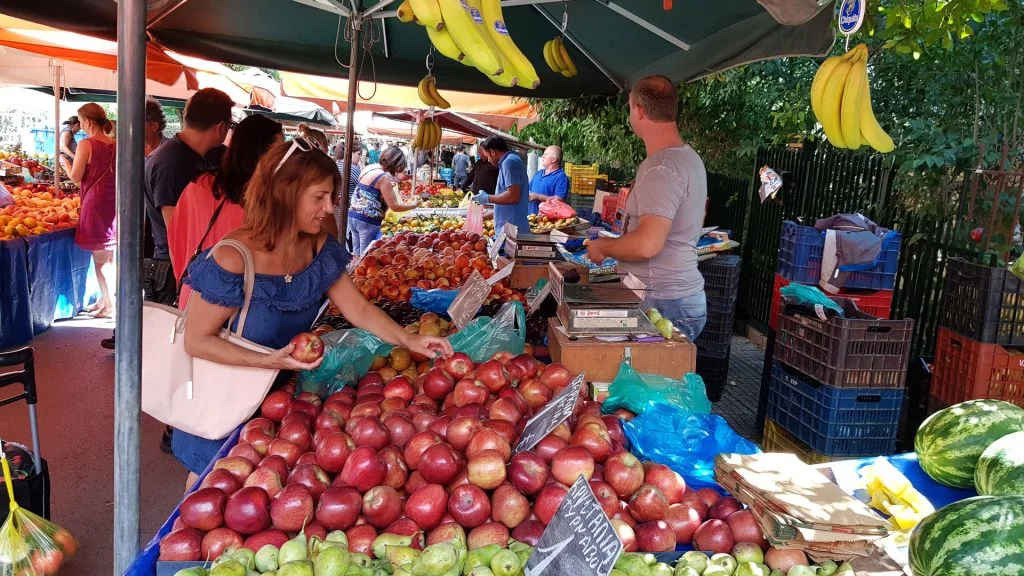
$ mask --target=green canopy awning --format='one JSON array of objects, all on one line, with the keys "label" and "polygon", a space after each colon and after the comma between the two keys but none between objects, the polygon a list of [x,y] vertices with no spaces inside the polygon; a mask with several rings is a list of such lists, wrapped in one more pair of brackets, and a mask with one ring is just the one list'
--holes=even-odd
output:
[{"label": "green canopy awning", "polygon": [[[652,74],[663,74],[677,81],[686,81],[754,60],[799,55],[824,55],[834,40],[832,3],[799,27],[781,25],[755,0],[676,0],[672,9],[666,11],[658,0],[503,0],[505,23],[512,37],[541,75],[541,85],[535,90],[499,88],[476,70],[439,56],[435,72],[445,89],[542,97],[562,97],[616,93],[636,79]],[[360,79],[413,86],[425,73],[424,59],[430,45],[425,32],[418,24],[400,22],[393,16],[398,0],[151,0],[149,37],[167,49],[218,61],[345,78],[350,49],[345,37],[346,17],[354,4],[361,13],[383,4],[361,33],[375,40],[369,56],[364,59]],[[76,32],[116,39],[116,3],[109,0],[63,0],[57,3],[34,0],[4,0],[0,12]],[[543,43],[559,34],[563,10],[568,14],[567,45],[579,69],[579,75],[568,80],[547,70],[542,55]]]}]

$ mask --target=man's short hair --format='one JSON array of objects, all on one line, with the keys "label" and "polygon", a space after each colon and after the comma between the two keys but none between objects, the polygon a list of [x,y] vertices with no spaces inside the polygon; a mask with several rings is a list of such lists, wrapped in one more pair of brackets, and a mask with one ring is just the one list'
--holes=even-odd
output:
[{"label": "man's short hair", "polygon": [[666,77],[661,75],[653,75],[640,80],[635,84],[630,93],[633,104],[641,108],[649,119],[655,122],[674,122],[678,119],[679,109],[677,89],[674,83]]},{"label": "man's short hair", "polygon": [[556,145],[552,145],[547,148],[545,152],[549,149],[552,150],[555,160],[559,163],[561,163],[563,153],[561,147]]},{"label": "man's short hair", "polygon": [[184,122],[187,127],[202,131],[209,130],[221,122],[230,123],[232,119],[231,111],[234,103],[228,95],[218,89],[206,88],[198,91],[189,98],[184,111]]},{"label": "man's short hair", "polygon": [[508,152],[509,148],[507,143],[501,136],[493,135],[488,137],[480,143],[480,147],[486,150],[493,151]]},{"label": "man's short hair", "polygon": [[157,123],[159,127],[159,131],[162,133],[166,127],[166,119],[161,105],[158,101],[151,97],[147,97],[145,109],[145,121]]}]

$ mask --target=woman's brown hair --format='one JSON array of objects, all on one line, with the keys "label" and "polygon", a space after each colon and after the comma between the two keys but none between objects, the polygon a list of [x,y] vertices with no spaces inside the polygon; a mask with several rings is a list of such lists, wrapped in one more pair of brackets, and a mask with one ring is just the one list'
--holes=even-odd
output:
[{"label": "woman's brown hair", "polygon": [[112,128],[112,124],[108,119],[104,110],[99,104],[93,103],[87,103],[80,107],[77,112],[79,118],[83,118],[88,120],[102,129],[106,133]]},{"label": "woman's brown hair", "polygon": [[315,149],[309,151],[295,150],[279,169],[275,169],[291,147],[291,141],[273,145],[261,158],[245,190],[245,216],[242,227],[268,251],[273,250],[284,232],[293,225],[295,214],[302,192],[308,187],[327,178],[332,178],[331,191],[341,187],[341,176],[334,161],[325,153]]}]

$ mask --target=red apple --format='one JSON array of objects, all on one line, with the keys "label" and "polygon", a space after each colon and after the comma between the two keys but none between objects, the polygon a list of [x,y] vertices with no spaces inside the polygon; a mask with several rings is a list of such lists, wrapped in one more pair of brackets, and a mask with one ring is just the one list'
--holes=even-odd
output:
[{"label": "red apple", "polygon": [[411,401],[415,395],[412,383],[409,379],[403,376],[398,376],[385,385],[382,392],[385,398],[398,398],[407,402]]},{"label": "red apple", "polygon": [[244,541],[244,547],[256,552],[265,545],[270,544],[279,547],[289,540],[288,535],[283,531],[275,529],[268,529],[250,536]]},{"label": "red apple", "polygon": [[462,451],[467,447],[474,433],[482,427],[481,420],[469,417],[455,417],[449,424],[447,430],[447,439],[453,448]]},{"label": "red apple", "polygon": [[[511,446],[514,442],[518,435],[517,426],[511,422],[506,420],[502,420],[488,419],[483,422],[482,427],[490,429],[494,431]],[[520,421],[525,423],[525,419]]]},{"label": "red apple", "polygon": [[496,360],[490,360],[480,365],[477,369],[477,378],[490,392],[495,393],[509,385],[508,374],[503,364]]},{"label": "red apple", "polygon": [[387,486],[375,486],[364,494],[362,507],[363,515],[367,522],[377,528],[385,528],[401,516],[402,508],[401,498],[396,490]]},{"label": "red apple", "polygon": [[624,499],[633,494],[644,482],[645,477],[643,465],[635,456],[628,452],[621,452],[609,457],[604,466],[604,479],[613,489],[619,498]]},{"label": "red apple", "polygon": [[402,398],[396,397],[392,397],[388,398],[384,398],[380,404],[382,411],[382,418],[389,414],[398,411],[407,411],[409,401]]},{"label": "red apple", "polygon": [[223,514],[227,499],[227,495],[219,488],[202,488],[191,493],[184,498],[179,507],[179,513],[184,525],[188,527],[206,531],[212,530],[220,526],[223,522]]},{"label": "red apple", "polygon": [[485,490],[489,490],[499,487],[505,480],[506,476],[505,459],[503,454],[497,450],[481,450],[470,456],[467,465],[467,475],[470,483]]},{"label": "red apple", "polygon": [[373,449],[368,447],[359,447],[352,452],[335,482],[355,488],[362,493],[383,482],[387,471],[384,463]]},{"label": "red apple", "polygon": [[429,425],[427,429],[436,433],[443,439],[447,437],[447,429],[452,419],[451,416],[444,415],[437,418],[434,422]]},{"label": "red apple", "polygon": [[656,486],[645,484],[640,487],[630,498],[629,503],[629,512],[639,523],[648,522],[662,519],[669,505],[668,501],[664,494]]},{"label": "red apple", "polygon": [[530,504],[526,497],[510,484],[504,483],[493,491],[491,502],[492,520],[503,524],[510,530],[516,528],[530,516],[532,512]]},{"label": "red apple", "polygon": [[352,527],[345,531],[348,539],[350,551],[361,553],[373,558],[372,543],[377,538],[378,534],[375,528],[369,524],[361,524]]},{"label": "red apple", "polygon": [[702,520],[706,519],[708,507],[701,498],[697,491],[688,487],[684,492],[682,499],[680,504],[688,505],[696,510],[700,516]]},{"label": "red apple", "polygon": [[159,560],[164,561],[173,561],[190,562],[202,560],[202,540],[205,534],[200,530],[188,528],[183,528],[174,531],[165,536],[160,542],[160,549]]},{"label": "red apple", "polygon": [[[417,469],[428,483],[445,485],[449,483],[455,479],[461,468],[461,461],[449,444],[441,442],[426,449],[421,456]],[[504,462],[501,467],[504,468]]]},{"label": "red apple", "polygon": [[535,452],[528,451],[518,453],[512,458],[509,468],[509,480],[515,488],[524,494],[529,495],[535,494],[543,488],[547,481],[549,473],[546,462]]},{"label": "red apple", "polygon": [[324,342],[317,336],[309,332],[304,332],[295,336],[290,340],[289,345],[294,347],[291,352],[291,356],[299,362],[308,363],[314,362],[323,356],[324,350]]},{"label": "red apple", "polygon": [[489,391],[482,383],[476,380],[466,379],[461,379],[455,386],[452,399],[457,408],[471,404],[483,404],[487,399]]},{"label": "red apple", "polygon": [[470,528],[482,525],[489,519],[491,512],[490,500],[482,489],[472,484],[468,484],[455,487],[448,498],[447,509],[457,523],[465,527]]},{"label": "red apple", "polygon": [[580,446],[568,446],[558,451],[553,457],[551,465],[551,474],[554,479],[570,487],[577,479],[582,474],[587,481],[592,477],[594,469],[594,458],[586,447]]},{"label": "red apple", "polygon": [[244,486],[249,487],[258,487],[263,489],[266,493],[268,497],[272,498],[278,494],[282,489],[283,485],[277,472],[269,467],[258,467],[246,480]]},{"label": "red apple", "polygon": [[721,494],[713,488],[705,487],[697,490],[698,495],[709,509],[721,499]]},{"label": "red apple", "polygon": [[675,534],[677,544],[685,545],[690,544],[695,533],[703,521],[702,517],[698,510],[691,505],[679,503],[680,504],[671,504],[666,511],[664,516],[664,520],[672,529]]},{"label": "red apple", "polygon": [[743,509],[733,513],[725,519],[732,533],[736,543],[741,543],[745,542],[755,544],[760,547],[763,551],[767,550],[769,545],[764,535],[751,510],[747,509]]},{"label": "red apple", "polygon": [[709,507],[708,514],[709,518],[721,520],[725,520],[732,514],[742,509],[742,505],[734,498],[730,496],[725,496],[713,505]]},{"label": "red apple", "polygon": [[270,512],[274,527],[289,532],[294,532],[302,529],[307,523],[313,519],[315,510],[313,497],[304,486],[297,484],[289,484],[271,500]]},{"label": "red apple", "polygon": [[550,522],[567,493],[567,489],[561,485],[549,483],[539,492],[534,503],[534,512],[538,519],[546,525]]},{"label": "red apple", "polygon": [[239,482],[243,482],[254,469],[255,465],[249,459],[239,456],[227,456],[218,460],[214,465],[214,469],[225,469],[233,475]]},{"label": "red apple", "polygon": [[409,495],[404,506],[404,514],[424,530],[432,530],[440,524],[445,513],[448,502],[448,496],[442,486],[435,484],[427,484]]},{"label": "red apple", "polygon": [[322,494],[315,510],[315,519],[328,530],[345,530],[354,525],[362,510],[362,499],[358,491],[349,487],[332,487]]},{"label": "red apple", "polygon": [[504,461],[508,461],[511,456],[511,448],[508,442],[495,431],[487,428],[482,428],[475,433],[465,451],[467,458],[472,458],[474,454],[484,450],[496,450],[502,454]]},{"label": "red apple", "polygon": [[287,462],[282,456],[276,455],[269,455],[262,459],[258,467],[269,468],[277,473],[282,483],[286,481],[289,473],[289,468]]},{"label": "red apple", "polygon": [[276,390],[267,395],[261,405],[261,415],[273,422],[280,422],[287,412],[292,400],[290,395],[286,392],[282,390]]},{"label": "red apple", "polygon": [[341,471],[355,447],[353,440],[346,434],[342,432],[336,432],[322,437],[316,447],[315,455],[317,464],[325,471],[332,474],[335,474]]},{"label": "red apple", "polygon": [[270,504],[270,498],[262,488],[254,487],[243,487],[229,497],[224,509],[224,522],[226,526],[243,535],[252,535],[271,527]]},{"label": "red apple", "polygon": [[605,514],[610,518],[614,516],[619,510],[619,499],[612,487],[603,481],[595,480],[591,479],[589,482],[591,489]]},{"label": "red apple", "polygon": [[610,456],[612,448],[611,444],[611,440],[604,425],[599,421],[585,424],[577,429],[568,443],[572,446],[582,446],[587,448],[597,463],[602,463]]},{"label": "red apple", "polygon": [[310,541],[316,539],[322,542],[326,540],[327,531],[325,527],[315,522],[314,523],[308,524],[302,531],[307,540]]},{"label": "red apple", "polygon": [[304,452],[299,458],[296,462],[295,467],[306,465],[317,465],[316,456],[315,452]]},{"label": "red apple", "polygon": [[567,446],[568,442],[563,438],[549,434],[549,435],[539,441],[537,445],[533,449],[546,463],[550,463],[555,454],[561,449]]},{"label": "red apple", "polygon": [[423,541],[423,532],[417,523],[407,517],[402,516],[383,530],[384,534],[394,534],[402,536],[413,536],[418,534],[419,538],[414,538],[413,548],[419,544],[418,549],[422,549]]},{"label": "red apple", "polygon": [[670,468],[662,464],[651,464],[645,467],[646,471],[644,479],[644,483],[653,485],[658,487],[667,498],[670,504],[680,503],[683,499],[683,495],[686,489],[685,481],[680,475]]},{"label": "red apple", "polygon": [[275,455],[282,457],[289,466],[293,466],[305,450],[294,443],[278,438],[271,442],[268,449],[268,456]]},{"label": "red apple", "polygon": [[602,416],[602,421],[605,425],[609,435],[612,441],[617,443],[622,446],[626,446],[628,442],[623,429],[621,422],[618,417],[612,415]]},{"label": "red apple", "polygon": [[469,550],[472,550],[492,545],[497,545],[503,547],[507,547],[509,538],[509,530],[502,524],[495,522],[489,522],[472,529],[467,536],[467,546]]},{"label": "red apple", "polygon": [[402,490],[408,479],[409,472],[399,449],[395,446],[388,446],[378,454],[385,465],[386,471],[383,485],[392,487],[397,490]]},{"label": "red apple", "polygon": [[315,419],[314,428],[315,433],[330,432],[343,432],[343,419],[335,410],[325,410]]},{"label": "red apple", "polygon": [[489,417],[496,420],[503,420],[515,424],[522,418],[523,413],[513,400],[506,398],[498,398],[491,406],[489,410]]},{"label": "red apple", "polygon": [[528,519],[516,527],[511,534],[512,538],[518,541],[532,546],[536,545],[544,531],[545,525],[538,520]]},{"label": "red apple", "polygon": [[406,494],[412,494],[427,485],[427,483],[419,472],[412,471],[409,476],[404,487]]},{"label": "red apple", "polygon": [[367,396],[367,400],[362,400],[352,408],[345,426],[345,431],[350,434],[352,429],[360,418],[372,416],[379,417],[383,414],[383,409],[380,404],[384,400],[382,395]]},{"label": "red apple", "polygon": [[443,522],[431,531],[428,536],[426,542],[427,546],[442,542],[465,542],[466,538],[466,533],[462,526],[457,523],[453,520]]},{"label": "red apple", "polygon": [[456,352],[444,360],[441,366],[445,372],[455,380],[459,380],[465,377],[469,372],[473,370],[473,363],[471,358],[463,352]]},{"label": "red apple", "polygon": [[435,433],[426,429],[413,435],[405,446],[403,454],[406,463],[410,470],[417,470],[421,457],[427,449],[441,442],[441,438]]},{"label": "red apple", "polygon": [[666,522],[658,520],[641,523],[635,528],[635,532],[638,549],[645,552],[667,552],[675,549],[676,541],[676,535]]},{"label": "red apple", "polygon": [[240,534],[228,528],[221,527],[212,530],[206,533],[201,542],[201,550],[202,558],[209,560],[215,560],[221,556],[226,550],[240,548],[244,545],[244,540]]},{"label": "red apple", "polygon": [[612,526],[624,547],[624,552],[636,552],[638,548],[636,537],[633,527],[629,524],[617,518],[610,519]]},{"label": "red apple", "polygon": [[322,399],[320,398],[318,394],[310,391],[304,391],[299,394],[296,399],[307,402],[319,407],[322,407],[323,403]]},{"label": "red apple", "polygon": [[415,428],[419,431],[428,430],[438,418],[437,414],[427,411],[420,411],[413,416],[413,423]]},{"label": "red apple", "polygon": [[573,435],[573,431],[567,422],[561,422],[555,429],[551,431],[549,435],[557,436],[563,439],[567,442],[569,442]]},{"label": "red apple", "polygon": [[540,382],[557,392],[563,389],[570,383],[572,378],[570,372],[565,366],[556,363],[548,366],[543,370],[538,378]]},{"label": "red apple", "polygon": [[765,563],[774,571],[776,570],[788,573],[791,568],[796,565],[808,566],[808,559],[804,551],[797,549],[783,549],[771,547],[765,555]]},{"label": "red apple", "polygon": [[553,393],[550,388],[535,379],[529,379],[520,385],[519,389],[526,403],[532,408],[536,409],[544,405],[552,399]]},{"label": "red apple", "polygon": [[[309,418],[310,423],[318,416],[321,411],[321,406],[305,400],[296,399],[291,404],[289,408],[289,413],[300,412],[306,414]],[[282,425],[286,420],[282,419]]]},{"label": "red apple", "polygon": [[377,372],[369,372],[359,379],[357,386],[358,390],[365,390],[374,385],[384,386],[385,382],[381,375]]},{"label": "red apple", "polygon": [[408,441],[417,432],[410,418],[397,413],[391,413],[384,418],[383,423],[389,432],[392,444],[400,448],[404,448]]},{"label": "red apple", "polygon": [[390,443],[390,434],[388,430],[376,416],[367,416],[358,420],[351,433],[352,440],[357,447],[367,446],[379,451]]},{"label": "red apple", "polygon": [[435,367],[427,371],[423,381],[423,390],[426,395],[432,399],[437,400],[441,400],[454,390],[455,382],[441,367]]},{"label": "red apple", "polygon": [[541,364],[532,355],[526,354],[521,354],[514,357],[509,361],[509,364],[517,366],[522,372],[522,378],[534,378],[540,370]]},{"label": "red apple", "polygon": [[732,549],[735,542],[730,529],[727,523],[721,520],[715,519],[710,519],[702,524],[695,532],[693,538],[693,545],[695,549],[708,552],[719,553],[729,553]]},{"label": "red apple", "polygon": [[288,486],[295,484],[305,487],[316,503],[320,496],[329,487],[331,481],[329,477],[320,467],[315,464],[303,464],[296,467],[289,476],[287,483]]},{"label": "red apple", "polygon": [[205,488],[209,487],[221,489],[228,497],[239,489],[242,485],[235,476],[225,469],[217,469],[211,471],[204,479],[200,487]]}]

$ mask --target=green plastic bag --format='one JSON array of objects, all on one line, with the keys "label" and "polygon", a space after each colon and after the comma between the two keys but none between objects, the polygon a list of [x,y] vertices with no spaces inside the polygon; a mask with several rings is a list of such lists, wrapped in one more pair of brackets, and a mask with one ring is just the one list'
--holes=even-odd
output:
[{"label": "green plastic bag", "polygon": [[467,353],[475,363],[486,362],[496,353],[504,351],[516,355],[524,353],[526,320],[524,308],[521,303],[514,301],[505,304],[494,317],[477,317],[464,329],[449,337],[449,341],[456,352]]},{"label": "green plastic bag", "polygon": [[375,357],[389,354],[393,346],[384,342],[372,334],[362,329],[349,329],[330,332],[322,337],[325,347],[322,363],[314,370],[301,372],[298,381],[297,392],[314,392],[323,398],[340,390],[350,383],[354,383],[369,370]]},{"label": "green plastic bag", "polygon": [[618,373],[609,388],[609,396],[602,405],[602,413],[609,414],[622,407],[640,416],[651,406],[658,404],[667,404],[692,413],[711,414],[711,403],[707,397],[704,383],[701,377],[694,373],[685,374],[683,380],[678,380],[659,375],[640,373],[626,363],[622,363]]}]

